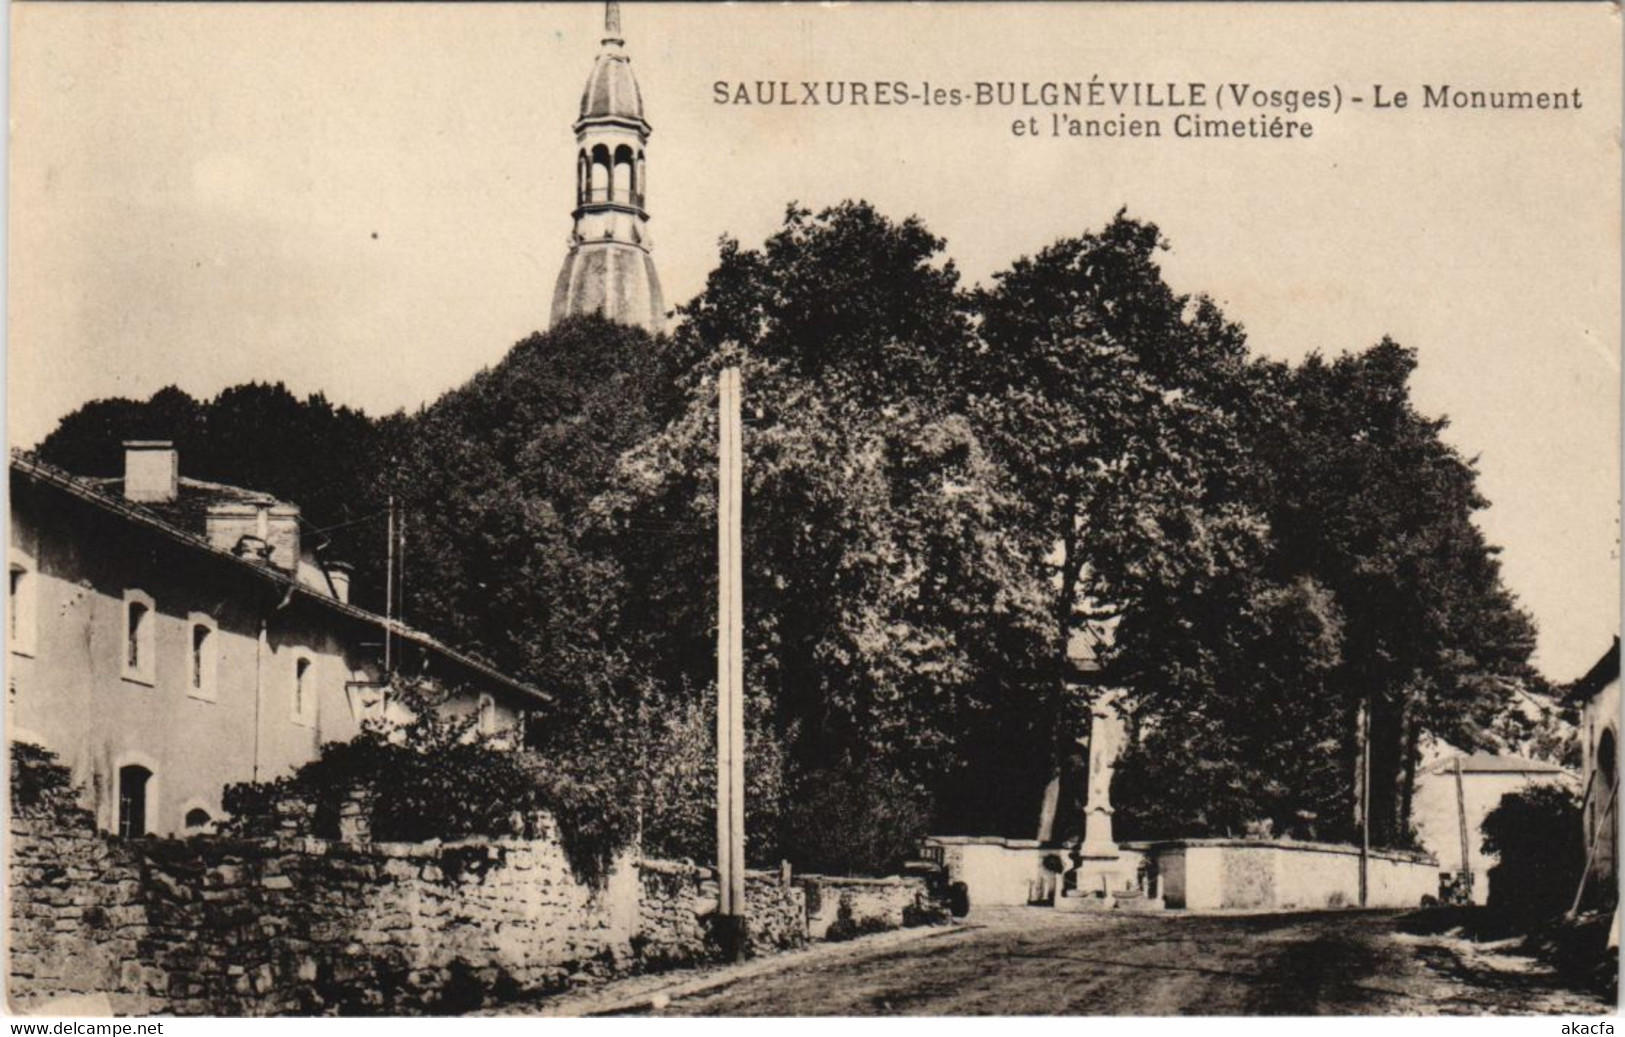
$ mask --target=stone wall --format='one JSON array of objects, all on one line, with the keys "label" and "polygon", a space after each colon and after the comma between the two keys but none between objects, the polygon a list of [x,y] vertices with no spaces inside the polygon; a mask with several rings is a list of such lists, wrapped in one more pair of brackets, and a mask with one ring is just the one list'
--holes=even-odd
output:
[{"label": "stone wall", "polygon": [[120,848],[94,835],[88,812],[81,819],[38,817],[13,819],[10,829],[7,901],[10,909],[9,1002],[13,1010],[78,995],[132,991],[113,1002],[117,1011],[139,1012],[145,1006],[146,973],[139,942],[146,934],[145,889],[139,864]]},{"label": "stone wall", "polygon": [[[682,966],[714,958],[719,950],[711,926],[718,906],[719,891],[715,870],[688,863],[643,860],[636,865],[640,886],[637,899],[638,921],[632,940],[640,969],[653,969]],[[757,955],[803,946],[808,940],[805,897],[801,890],[784,883],[778,873],[747,871],[748,954]]]},{"label": "stone wall", "polygon": [[923,878],[867,878],[800,875],[794,881],[804,895],[807,931],[810,938],[820,940],[846,938],[866,932],[894,929],[919,923],[934,913]]},{"label": "stone wall", "polygon": [[[1069,846],[998,837],[935,836],[925,839],[925,852],[940,862],[946,870],[950,882],[964,882],[971,907],[1054,904],[1058,885],[1065,887],[1065,873],[1074,866],[1076,844]],[[1117,867],[1125,874],[1133,877],[1145,855],[1147,843],[1125,842],[1117,845],[1122,858]]]},{"label": "stone wall", "polygon": [[[720,954],[711,930],[718,897],[714,872],[689,864],[622,859],[597,889],[573,875],[555,832],[544,829],[531,840],[477,840],[422,844],[359,844],[292,837],[117,841],[97,832],[87,812],[57,806],[19,811],[10,822],[10,1004],[15,1011],[37,1010],[55,1000],[100,994],[113,1012],[226,1015],[451,1013],[489,1002],[562,989],[575,981],[700,962]],[[752,954],[800,946],[808,939],[805,891],[774,872],[746,877]]]}]

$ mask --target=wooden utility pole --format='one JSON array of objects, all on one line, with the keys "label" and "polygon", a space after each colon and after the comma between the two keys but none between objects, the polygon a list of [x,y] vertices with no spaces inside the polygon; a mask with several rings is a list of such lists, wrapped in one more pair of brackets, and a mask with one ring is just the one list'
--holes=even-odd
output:
[{"label": "wooden utility pole", "polygon": [[1360,764],[1359,769],[1359,810],[1361,843],[1359,861],[1359,906],[1368,907],[1369,893],[1368,879],[1370,846],[1371,784],[1370,779],[1371,757],[1371,702],[1369,695],[1361,705],[1359,717]]},{"label": "wooden utility pole", "polygon": [[1460,854],[1460,865],[1458,873],[1458,893],[1466,896],[1469,902],[1472,898],[1472,891],[1475,877],[1470,865],[1470,844],[1465,809],[1464,784],[1461,757],[1458,753],[1454,760],[1454,779],[1457,804]]},{"label": "wooden utility pole", "polygon": [[405,614],[406,592],[405,586],[407,547],[407,513],[404,509],[399,513],[395,535],[397,541],[396,558],[397,575],[395,591],[397,602],[393,615],[398,622],[405,625]]},{"label": "wooden utility pole", "polygon": [[744,805],[744,725],[742,627],[742,572],[740,370],[729,366],[719,376],[718,580],[717,673],[718,697],[717,730],[717,849],[719,896],[719,930],[725,954],[736,961],[743,957],[747,938],[746,919]]},{"label": "wooden utility pole", "polygon": [[386,561],[386,588],[384,642],[384,671],[386,681],[393,670],[392,639],[392,624],[394,613],[395,589],[394,585],[396,537],[395,514],[395,496],[389,495],[388,502]]}]

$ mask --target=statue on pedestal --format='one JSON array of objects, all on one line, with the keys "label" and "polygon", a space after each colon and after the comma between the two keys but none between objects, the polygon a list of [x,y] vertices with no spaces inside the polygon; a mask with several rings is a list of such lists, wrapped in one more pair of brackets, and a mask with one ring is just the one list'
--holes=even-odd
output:
[{"label": "statue on pedestal", "polygon": [[1090,705],[1091,718],[1088,742],[1088,779],[1086,789],[1084,836],[1074,856],[1074,865],[1057,885],[1056,907],[1072,909],[1105,908],[1114,906],[1114,897],[1138,890],[1137,862],[1125,860],[1114,839],[1112,824],[1113,809],[1110,799],[1110,783],[1116,760],[1124,741],[1124,725],[1117,707],[1122,692],[1114,690],[1100,690]]},{"label": "statue on pedestal", "polygon": [[1115,859],[1120,855],[1113,836],[1112,817],[1114,811],[1110,801],[1110,783],[1116,760],[1124,739],[1124,725],[1116,706],[1121,693],[1116,691],[1101,691],[1092,702],[1088,752],[1088,777],[1085,810],[1084,836],[1079,851],[1081,857],[1089,858]]}]

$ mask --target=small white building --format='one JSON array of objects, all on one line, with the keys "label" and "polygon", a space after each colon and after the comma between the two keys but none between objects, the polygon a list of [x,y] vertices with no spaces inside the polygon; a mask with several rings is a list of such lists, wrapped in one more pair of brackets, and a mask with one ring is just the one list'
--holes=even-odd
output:
[{"label": "small white building", "polygon": [[[1421,844],[1438,859],[1441,875],[1457,876],[1462,869],[1463,822],[1467,847],[1467,866],[1473,874],[1472,898],[1475,903],[1486,904],[1489,892],[1488,869],[1497,863],[1496,856],[1483,852],[1481,823],[1506,795],[1536,785],[1558,783],[1577,789],[1579,778],[1556,764],[1509,755],[1475,753],[1445,757],[1428,764],[1418,777],[1413,804],[1413,819]],[[1458,763],[1460,772],[1459,799],[1457,776]]]}]

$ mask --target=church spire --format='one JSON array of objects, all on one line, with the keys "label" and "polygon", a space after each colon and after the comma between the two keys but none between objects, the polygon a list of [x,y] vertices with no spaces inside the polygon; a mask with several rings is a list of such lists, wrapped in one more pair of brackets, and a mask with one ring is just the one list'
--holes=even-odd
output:
[{"label": "church spire", "polygon": [[663,296],[650,252],[649,215],[646,206],[646,149],[651,129],[644,115],[641,93],[624,50],[619,3],[611,0],[605,5],[603,49],[597,57],[582,96],[579,116],[574,125],[577,143],[576,196],[569,250],[555,287],[551,314],[554,325],[572,315],[593,313],[658,332],[665,320]]}]

